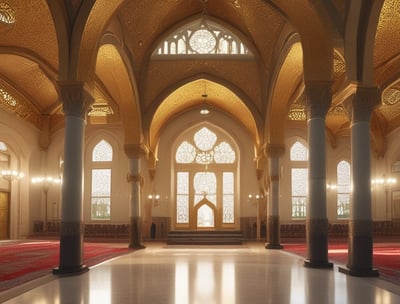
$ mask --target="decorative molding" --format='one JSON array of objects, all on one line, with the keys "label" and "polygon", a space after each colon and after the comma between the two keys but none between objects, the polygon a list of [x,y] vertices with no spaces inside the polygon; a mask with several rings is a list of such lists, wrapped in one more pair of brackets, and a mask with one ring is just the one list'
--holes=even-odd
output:
[{"label": "decorative molding", "polygon": [[308,119],[312,118],[321,117],[325,118],[326,115],[331,105],[332,99],[332,82],[305,82],[306,105],[307,117]]},{"label": "decorative molding", "polygon": [[139,183],[141,188],[143,188],[144,184],[144,177],[140,174],[133,175],[133,174],[128,173],[127,176],[127,181],[128,183],[132,182],[135,183]]},{"label": "decorative molding", "polygon": [[70,116],[74,116],[82,118],[86,118],[89,108],[93,104],[94,100],[92,96],[84,89],[84,83],[79,81],[58,82],[59,88],[60,93],[62,97],[63,107],[63,111],[66,115]]}]

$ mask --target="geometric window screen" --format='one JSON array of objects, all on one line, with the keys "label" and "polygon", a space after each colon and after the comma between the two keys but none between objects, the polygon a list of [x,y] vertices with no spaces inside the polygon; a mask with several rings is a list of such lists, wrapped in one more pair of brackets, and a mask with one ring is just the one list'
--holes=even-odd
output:
[{"label": "geometric window screen", "polygon": [[101,162],[112,161],[113,155],[113,151],[112,147],[107,141],[103,140],[102,140],[94,147],[92,155],[92,161],[95,162]]},{"label": "geometric window screen", "polygon": [[296,219],[304,219],[306,216],[307,194],[308,188],[308,170],[307,166],[308,156],[308,148],[298,141],[297,141],[290,147],[290,160],[296,163],[292,163],[291,174],[291,192],[292,214],[292,218]]},{"label": "geometric window screen", "polygon": [[113,152],[112,146],[106,140],[101,140],[93,149],[92,153],[91,188],[91,220],[109,220],[111,217],[111,184]]},{"label": "geometric window screen", "polygon": [[[206,127],[201,127],[189,138],[187,138],[181,142],[175,152],[175,160],[177,168],[176,177],[176,224],[189,224],[191,208],[195,206],[205,198],[222,212],[222,224],[233,224],[235,217],[235,210],[234,206],[235,196],[235,176],[234,171],[236,160],[236,153],[230,144],[226,141],[219,139],[216,133]],[[213,212],[210,208],[200,207],[196,218],[198,227],[213,227],[215,219]]]},{"label": "geometric window screen", "polygon": [[110,219],[111,190],[111,169],[92,169],[92,181],[91,204],[91,216],[93,220],[101,220]]},{"label": "geometric window screen", "polygon": [[349,218],[350,212],[350,200],[351,184],[350,167],[350,163],[343,160],[338,163],[337,168],[337,218]]}]

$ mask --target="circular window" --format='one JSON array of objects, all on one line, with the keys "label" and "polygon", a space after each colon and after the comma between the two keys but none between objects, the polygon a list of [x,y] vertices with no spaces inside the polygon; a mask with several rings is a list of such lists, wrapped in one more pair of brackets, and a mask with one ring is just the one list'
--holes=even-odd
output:
[{"label": "circular window", "polygon": [[11,24],[15,23],[16,18],[15,17],[15,12],[9,4],[5,2],[0,2],[0,22],[7,24]]},{"label": "circular window", "polygon": [[209,53],[215,48],[216,44],[216,40],[215,38],[209,30],[204,29],[200,29],[196,31],[195,31],[191,37],[189,41],[191,48],[196,52],[201,54],[205,54]]}]

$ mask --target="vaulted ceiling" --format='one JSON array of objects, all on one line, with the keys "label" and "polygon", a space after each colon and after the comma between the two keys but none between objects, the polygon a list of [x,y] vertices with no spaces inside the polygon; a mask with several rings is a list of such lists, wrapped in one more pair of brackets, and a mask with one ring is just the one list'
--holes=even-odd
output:
[{"label": "vaulted ceiling", "polygon": [[[400,125],[400,86],[399,82],[400,26],[400,3],[395,0],[380,0],[370,3],[368,9],[359,1],[341,0],[299,1],[277,0],[167,0],[160,1],[132,0],[62,1],[58,0],[0,0],[0,107],[21,117],[39,129],[48,128],[50,134],[63,126],[62,103],[58,88],[58,81],[73,80],[84,81],[95,101],[89,114],[88,122],[94,124],[124,124],[126,132],[140,125],[140,140],[154,150],[164,126],[187,110],[202,106],[205,101],[202,95],[206,92],[206,102],[214,110],[229,114],[248,131],[256,147],[282,137],[282,129],[291,124],[306,124],[304,82],[333,81],[333,102],[326,119],[328,132],[333,146],[337,137],[348,135],[350,119],[345,105],[354,90],[354,86],[360,83],[378,85],[382,92],[381,105],[375,110],[371,128],[379,142]],[[159,43],[175,30],[204,16],[230,31],[242,40],[252,53],[252,58],[224,58],[201,56],[196,57],[155,59],[152,55]],[[352,45],[354,29],[362,29],[364,42],[360,51],[360,45]],[[378,154],[384,153],[383,147],[375,149]],[[358,17],[367,11],[366,20]],[[370,80],[367,65],[371,65]],[[364,72],[365,77],[355,77]]]}]

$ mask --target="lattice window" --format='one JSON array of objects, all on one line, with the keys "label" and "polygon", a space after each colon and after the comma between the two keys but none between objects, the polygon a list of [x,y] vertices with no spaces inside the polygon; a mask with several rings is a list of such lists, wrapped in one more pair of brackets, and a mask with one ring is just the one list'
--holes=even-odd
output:
[{"label": "lattice window", "polygon": [[308,184],[308,169],[306,168],[307,164],[306,163],[308,159],[308,149],[303,144],[297,141],[290,147],[290,160],[292,161],[291,178],[291,187],[292,209],[292,218],[297,218],[301,219],[306,217],[307,194]]},{"label": "lattice window", "polygon": [[[216,206],[220,205],[222,210],[222,222],[228,224],[233,224],[235,220],[235,186],[234,188],[235,179],[234,168],[236,168],[236,154],[231,145],[226,141],[219,139],[216,133],[206,127],[203,127],[193,133],[192,137],[182,141],[175,153],[175,158],[176,164],[180,169],[177,170],[176,180],[177,184],[177,195],[176,200],[177,216],[176,220],[178,224],[188,224],[190,218],[189,213],[191,208],[196,205],[205,198]],[[232,170],[226,171],[228,167]],[[209,210],[204,215],[209,214]],[[189,187],[190,183],[193,187]]]},{"label": "lattice window", "polygon": [[194,197],[194,205],[201,201],[205,197],[212,203],[216,206],[216,201],[217,181],[216,174],[213,172],[197,172],[194,176],[193,182],[194,192],[195,190]]},{"label": "lattice window", "polygon": [[177,209],[176,214],[177,218],[176,219],[177,223],[183,224],[185,223],[189,223],[189,173],[187,172],[178,172],[177,175]]},{"label": "lattice window", "polygon": [[290,150],[290,160],[293,161],[307,161],[308,159],[308,150],[304,145],[297,141],[292,146]]},{"label": "lattice window", "polygon": [[113,149],[111,145],[107,141],[103,139],[92,149],[92,165],[91,176],[92,180],[91,187],[91,220],[109,220],[111,217],[111,183],[112,171]]},{"label": "lattice window", "polygon": [[233,172],[224,172],[223,175],[223,223],[234,223],[234,176]]},{"label": "lattice window", "polygon": [[101,140],[95,147],[93,150],[92,157],[92,161],[95,162],[103,162],[112,161],[113,155],[113,151],[112,147],[107,141],[103,140]]},{"label": "lattice window", "polygon": [[304,168],[292,168],[291,173],[292,191],[291,189],[292,195],[292,218],[302,218],[306,217],[307,190],[308,188],[308,169]]},{"label": "lattice window", "polygon": [[239,39],[237,35],[218,24],[209,20],[205,21],[203,17],[177,30],[171,34],[163,41],[157,47],[153,54],[153,58],[165,56],[179,56],[181,57],[198,55],[202,56],[209,55],[215,55],[228,57],[228,58],[233,56],[252,57],[252,55],[247,46]]},{"label": "lattice window", "polygon": [[111,169],[92,169],[92,182],[91,205],[91,215],[92,219],[110,219],[111,192]]},{"label": "lattice window", "polygon": [[186,164],[191,163],[195,160],[196,156],[196,148],[191,144],[186,141],[185,141],[181,143],[181,144],[178,148],[176,154],[176,162],[179,163]]},{"label": "lattice window", "polygon": [[225,163],[229,164],[230,163],[234,163],[236,158],[236,155],[229,143],[225,142],[221,142],[218,146],[215,147],[214,152],[214,159],[216,163]]},{"label": "lattice window", "polygon": [[345,161],[340,161],[337,166],[337,218],[348,218],[350,214],[350,203],[351,181],[350,166],[349,162]]}]

